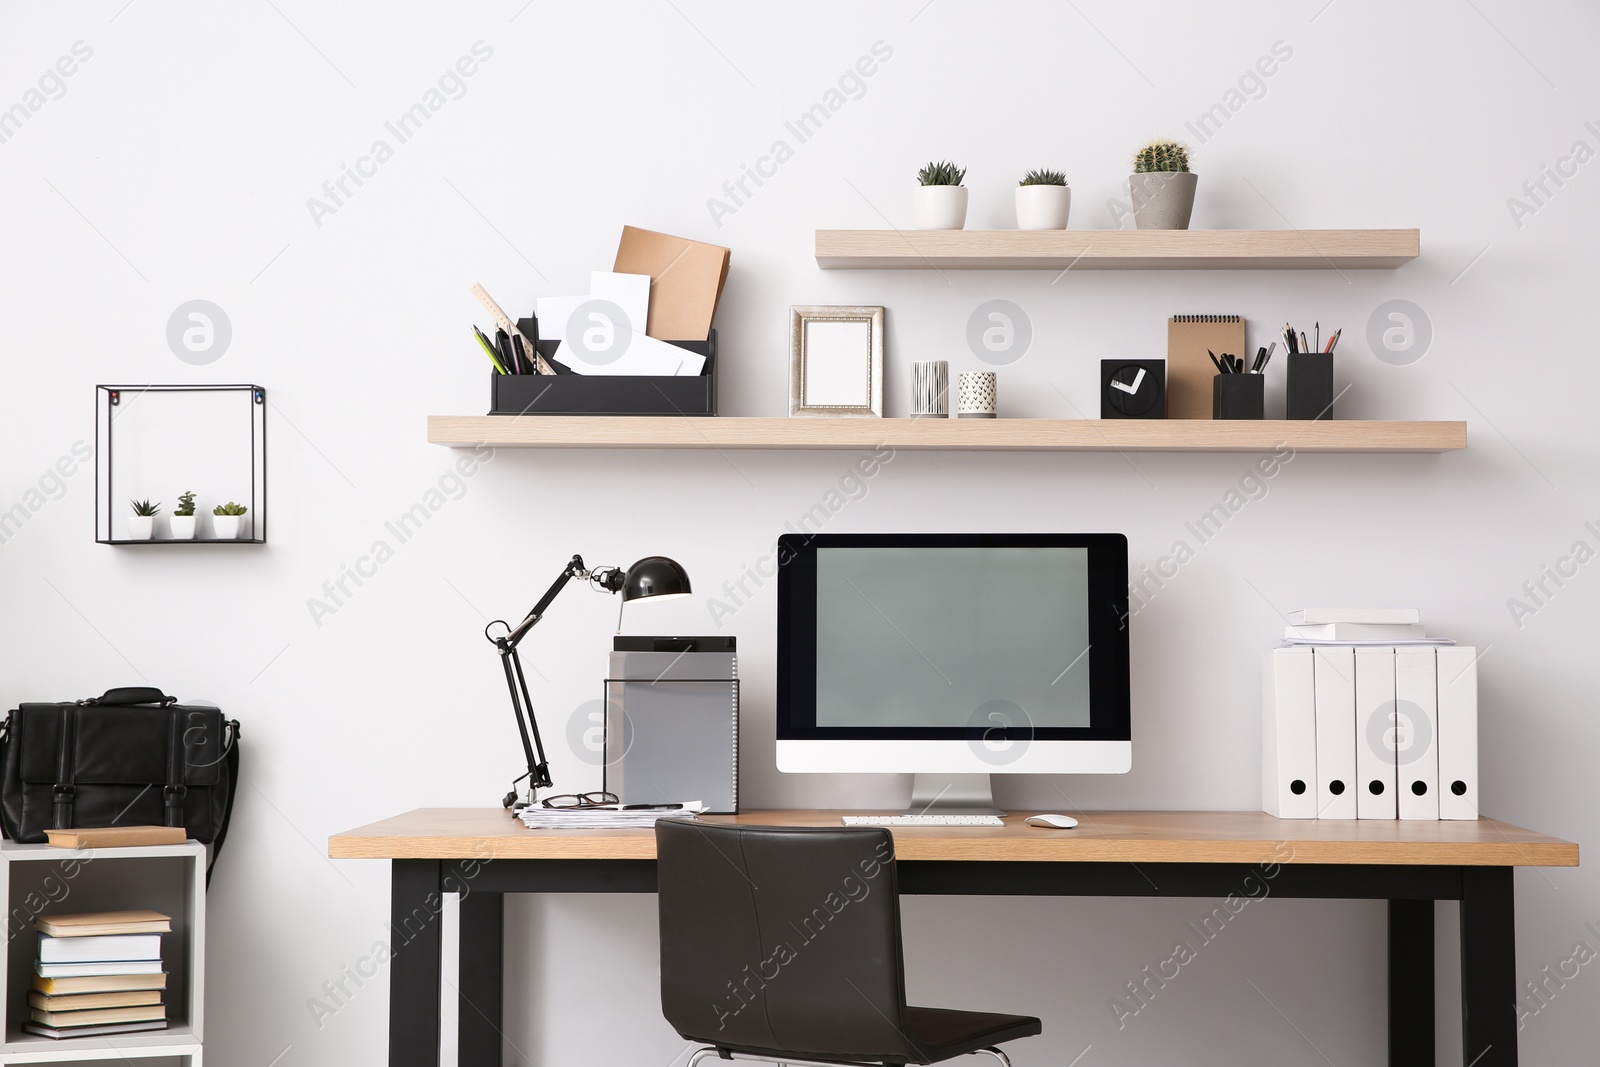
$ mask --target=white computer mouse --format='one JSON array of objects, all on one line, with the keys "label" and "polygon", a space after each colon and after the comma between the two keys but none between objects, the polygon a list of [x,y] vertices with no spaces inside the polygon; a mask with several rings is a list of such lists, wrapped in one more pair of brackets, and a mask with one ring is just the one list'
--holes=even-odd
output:
[{"label": "white computer mouse", "polygon": [[1078,826],[1078,820],[1072,817],[1056,814],[1040,814],[1025,818],[1026,825],[1043,828],[1056,829],[1069,829]]}]

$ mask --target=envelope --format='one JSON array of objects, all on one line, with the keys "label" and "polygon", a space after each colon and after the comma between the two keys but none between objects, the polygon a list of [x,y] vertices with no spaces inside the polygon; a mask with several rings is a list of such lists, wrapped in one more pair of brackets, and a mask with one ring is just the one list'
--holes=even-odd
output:
[{"label": "envelope", "polygon": [[647,274],[652,278],[649,299],[647,335],[661,340],[703,340],[708,337],[717,305],[728,272],[730,249],[629,226],[624,227],[613,270],[625,274]]}]

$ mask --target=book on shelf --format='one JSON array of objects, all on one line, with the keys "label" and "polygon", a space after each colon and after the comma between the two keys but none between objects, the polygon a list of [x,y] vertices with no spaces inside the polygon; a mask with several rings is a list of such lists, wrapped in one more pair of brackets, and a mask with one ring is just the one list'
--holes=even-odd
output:
[{"label": "book on shelf", "polygon": [[153,972],[126,974],[92,974],[74,977],[52,977],[35,974],[32,980],[33,989],[47,995],[87,994],[126,991],[162,990],[166,987],[167,973],[158,970]]},{"label": "book on shelf", "polygon": [[40,962],[36,964],[36,972],[41,978],[55,979],[92,976],[153,975],[162,974],[164,970],[161,959],[147,960],[66,962]]},{"label": "book on shelf", "polygon": [[182,827],[151,826],[138,825],[80,829],[46,830],[49,846],[73,849],[104,848],[181,844],[187,840],[187,830]]},{"label": "book on shelf", "polygon": [[34,1022],[58,1029],[70,1029],[82,1026],[94,1026],[157,1020],[165,1020],[165,1005],[157,1004],[98,1009],[66,1011],[31,1009],[31,1017]]},{"label": "book on shelf", "polygon": [[1423,624],[1328,623],[1320,624],[1293,624],[1285,627],[1284,635],[1286,640],[1305,639],[1309,640],[1374,642],[1381,641],[1411,641],[1424,639],[1426,635]]},{"label": "book on shelf", "polygon": [[164,1030],[168,1025],[164,1019],[147,1021],[59,1028],[35,1022],[27,1022],[22,1025],[25,1032],[53,1039],[119,1034],[143,1031]]},{"label": "book on shelf", "polygon": [[36,990],[29,990],[28,1003],[32,1008],[54,1012],[126,1007],[161,1003],[161,991],[157,989],[69,994],[49,994]]},{"label": "book on shelf", "polygon": [[39,962],[46,963],[153,961],[159,963],[161,954],[161,934],[133,934],[57,937],[42,932],[39,936]]},{"label": "book on shelf", "polygon": [[170,916],[151,910],[99,912],[64,915],[40,915],[34,921],[35,927],[40,932],[57,938],[137,934],[150,934],[171,932]]}]

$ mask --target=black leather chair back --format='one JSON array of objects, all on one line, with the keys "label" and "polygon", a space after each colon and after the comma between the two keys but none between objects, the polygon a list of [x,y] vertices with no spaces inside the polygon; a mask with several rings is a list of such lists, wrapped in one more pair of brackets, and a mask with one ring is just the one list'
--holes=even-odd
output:
[{"label": "black leather chair back", "polygon": [[656,826],[660,915],[662,1004],[666,1020],[686,1039],[737,1051],[904,1061],[915,1056],[908,1039],[897,883],[891,833],[881,828],[779,828],[714,825],[682,820],[661,820]]}]

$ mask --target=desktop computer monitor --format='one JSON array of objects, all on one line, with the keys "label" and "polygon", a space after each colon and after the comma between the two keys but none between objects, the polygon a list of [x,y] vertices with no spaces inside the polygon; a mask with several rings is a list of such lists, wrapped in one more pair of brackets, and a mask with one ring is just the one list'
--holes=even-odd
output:
[{"label": "desktop computer monitor", "polygon": [[1127,610],[1127,540],[1121,534],[786,534],[779,539],[777,764],[784,772],[911,772],[917,775],[912,810],[993,811],[987,776],[998,773],[1124,773],[1131,768]]}]

